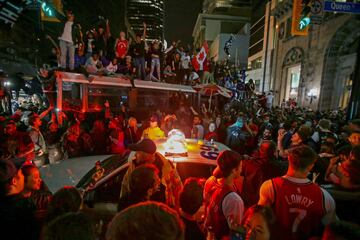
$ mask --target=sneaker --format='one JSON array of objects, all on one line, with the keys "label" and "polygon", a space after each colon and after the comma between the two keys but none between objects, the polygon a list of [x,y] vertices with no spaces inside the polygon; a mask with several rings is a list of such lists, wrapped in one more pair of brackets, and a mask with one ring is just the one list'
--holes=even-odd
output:
[{"label": "sneaker", "polygon": [[153,77],[151,77],[151,81],[155,82],[159,82],[159,80],[157,78]]}]

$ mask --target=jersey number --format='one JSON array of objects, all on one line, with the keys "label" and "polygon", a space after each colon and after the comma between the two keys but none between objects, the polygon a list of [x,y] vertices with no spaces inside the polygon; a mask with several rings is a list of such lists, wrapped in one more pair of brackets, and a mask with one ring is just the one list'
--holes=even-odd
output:
[{"label": "jersey number", "polygon": [[201,151],[200,154],[202,157],[212,160],[216,160],[219,154],[219,152],[218,148],[217,148],[213,146],[201,146],[201,148],[200,149],[205,151]]},{"label": "jersey number", "polygon": [[307,211],[302,209],[294,208],[290,208],[289,211],[291,213],[297,213],[297,215],[293,223],[292,227],[292,231],[293,233],[297,232],[299,224],[300,224],[302,220],[306,217],[307,213]]}]

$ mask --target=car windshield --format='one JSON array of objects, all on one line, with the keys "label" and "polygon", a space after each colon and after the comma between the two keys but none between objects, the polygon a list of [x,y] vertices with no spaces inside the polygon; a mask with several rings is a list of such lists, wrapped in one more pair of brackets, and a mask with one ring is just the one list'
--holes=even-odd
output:
[{"label": "car windshield", "polygon": [[[101,168],[103,168],[103,172],[101,176],[101,178],[105,177],[106,176],[122,165],[126,162],[130,153],[130,151],[128,151],[122,155],[113,155],[106,159],[101,162]],[[96,166],[94,166],[79,182],[76,186],[78,188],[82,189],[86,189],[89,185],[93,183],[93,177],[96,171]],[[99,180],[101,179],[96,179]]]}]

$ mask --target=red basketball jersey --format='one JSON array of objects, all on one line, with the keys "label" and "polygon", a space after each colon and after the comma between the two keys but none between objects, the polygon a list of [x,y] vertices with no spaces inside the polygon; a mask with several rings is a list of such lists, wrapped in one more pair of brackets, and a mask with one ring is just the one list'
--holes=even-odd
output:
[{"label": "red basketball jersey", "polygon": [[116,45],[116,51],[119,58],[121,58],[125,57],[128,46],[128,41],[126,40],[121,40],[119,39]]},{"label": "red basketball jersey", "polygon": [[222,239],[222,237],[227,236],[230,234],[230,229],[228,225],[228,223],[224,214],[222,210],[222,205],[223,199],[230,193],[234,191],[227,185],[216,189],[211,198],[211,200],[208,211],[208,216],[207,220],[206,225],[214,234],[217,240],[218,239]]},{"label": "red basketball jersey", "polygon": [[324,197],[322,191],[319,186],[311,182],[307,183],[296,183],[282,177],[272,179],[272,183],[274,188],[274,193],[275,199],[273,209],[277,218],[276,229],[275,233],[278,238],[275,239],[307,239],[311,236],[317,236],[321,234],[321,227],[322,229],[321,221],[326,213],[324,203]]}]

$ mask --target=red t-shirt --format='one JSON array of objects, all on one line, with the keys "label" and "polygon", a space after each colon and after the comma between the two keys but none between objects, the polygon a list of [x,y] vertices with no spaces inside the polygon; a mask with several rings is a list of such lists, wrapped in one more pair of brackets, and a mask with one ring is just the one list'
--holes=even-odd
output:
[{"label": "red t-shirt", "polygon": [[208,141],[211,141],[209,140],[213,139],[213,141],[217,141],[218,137],[217,133],[215,132],[207,132],[209,133],[205,134],[204,139]]},{"label": "red t-shirt", "polygon": [[122,58],[124,58],[126,55],[128,47],[128,42],[125,38],[125,40],[121,40],[119,38],[116,44],[116,53],[117,57]]},{"label": "red t-shirt", "polygon": [[277,218],[277,231],[273,234],[279,237],[274,239],[307,239],[312,236],[319,236],[321,233],[321,221],[326,213],[324,203],[324,196],[319,186],[311,182],[301,184],[292,182],[282,177],[272,179],[272,183],[274,188],[275,199],[273,209]]}]

